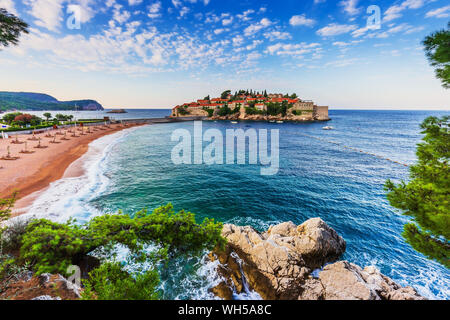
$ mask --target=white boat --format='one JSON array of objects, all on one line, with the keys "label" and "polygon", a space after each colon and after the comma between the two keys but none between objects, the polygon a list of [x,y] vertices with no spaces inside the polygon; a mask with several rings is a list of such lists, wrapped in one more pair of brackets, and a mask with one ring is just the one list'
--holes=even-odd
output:
[{"label": "white boat", "polygon": [[276,121],[278,123],[280,124],[285,122],[283,121]]},{"label": "white boat", "polygon": [[235,121],[231,121],[232,124],[237,124],[239,122]]},{"label": "white boat", "polygon": [[332,130],[335,128],[330,126],[326,126],[321,129],[326,130]]}]

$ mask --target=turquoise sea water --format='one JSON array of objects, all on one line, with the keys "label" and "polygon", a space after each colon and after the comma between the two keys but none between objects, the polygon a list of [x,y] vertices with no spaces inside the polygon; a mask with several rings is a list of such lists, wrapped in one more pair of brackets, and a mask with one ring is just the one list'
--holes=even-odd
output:
[{"label": "turquoise sea water", "polygon": [[[122,209],[131,213],[146,207],[151,209],[171,202],[176,210],[185,209],[196,213],[199,219],[206,217],[241,225],[250,225],[259,230],[266,230],[270,225],[290,220],[298,225],[311,217],[321,217],[347,241],[347,250],[343,258],[362,266],[375,265],[385,274],[403,285],[411,285],[428,298],[450,299],[450,274],[446,268],[425,258],[406,244],[401,235],[403,225],[409,220],[387,204],[383,187],[385,179],[408,179],[408,167],[308,137],[304,134],[336,142],[403,163],[412,164],[415,160],[415,145],[421,138],[419,125],[428,115],[443,115],[449,112],[393,111],[346,111],[333,110],[329,113],[333,120],[327,123],[284,123],[242,122],[235,124],[228,122],[203,122],[204,129],[215,128],[223,132],[227,129],[280,129],[280,171],[275,176],[262,176],[257,165],[174,165],[171,160],[171,151],[176,142],[171,142],[171,134],[176,129],[183,128],[193,131],[193,122],[155,125],[138,128],[107,142],[109,146],[97,163],[88,192],[77,192],[78,206],[74,205],[73,197],[61,204],[79,218],[88,218],[94,212],[112,212]],[[167,269],[162,270],[162,291],[165,299],[199,299],[209,297],[208,289],[216,280],[213,266],[207,264],[202,257],[173,259]],[[324,125],[336,127],[331,131],[321,130]],[[69,189],[61,184],[53,187]]]}]

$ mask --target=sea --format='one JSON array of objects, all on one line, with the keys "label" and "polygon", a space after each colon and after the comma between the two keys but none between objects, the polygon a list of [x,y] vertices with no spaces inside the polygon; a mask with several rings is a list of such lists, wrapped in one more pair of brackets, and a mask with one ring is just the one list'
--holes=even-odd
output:
[{"label": "sea", "polygon": [[[287,221],[300,224],[310,218],[320,217],[347,241],[347,249],[342,258],[363,267],[372,265],[401,285],[410,285],[429,299],[450,299],[450,271],[443,266],[427,258],[412,248],[401,235],[404,225],[411,219],[389,205],[383,186],[388,178],[398,183],[409,178],[408,166],[416,162],[415,147],[422,137],[420,124],[426,117],[449,115],[449,111],[412,111],[330,110],[331,122],[290,123],[203,121],[203,130],[217,129],[225,135],[227,129],[260,130],[279,130],[279,169],[276,175],[261,175],[261,164],[175,164],[172,158],[172,149],[179,143],[171,138],[176,129],[184,129],[193,133],[194,122],[158,124],[128,129],[99,139],[91,143],[89,151],[80,159],[86,173],[80,177],[67,177],[55,182],[38,196],[28,210],[29,215],[64,221],[73,216],[81,223],[97,215],[121,211],[132,214],[144,208],[151,210],[171,202],[176,210],[184,209],[195,213],[199,222],[208,216],[222,222],[251,226],[262,232],[272,225]],[[168,265],[161,268],[161,294],[164,299],[213,299],[209,289],[221,281],[216,272],[217,263],[209,262],[204,255],[173,258]],[[157,118],[169,115],[171,110],[128,110],[128,113],[110,115],[117,119]],[[76,119],[102,118],[108,114],[100,112],[57,112],[75,115]],[[237,299],[259,298],[254,291],[236,295]],[[335,130],[322,130],[325,125],[332,126]]]}]

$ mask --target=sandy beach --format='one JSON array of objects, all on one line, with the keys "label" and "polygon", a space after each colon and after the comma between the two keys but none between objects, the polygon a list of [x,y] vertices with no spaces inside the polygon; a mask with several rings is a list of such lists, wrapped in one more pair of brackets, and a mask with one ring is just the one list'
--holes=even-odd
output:
[{"label": "sandy beach", "polygon": [[[18,135],[17,140],[22,143],[17,144],[15,136],[5,139],[0,139],[0,198],[8,198],[14,191],[18,191],[18,199],[12,216],[16,216],[24,212],[19,209],[27,206],[34,199],[30,197],[38,191],[42,190],[49,186],[51,182],[55,181],[63,177],[66,170],[72,163],[86,153],[91,142],[99,138],[122,130],[128,128],[141,125],[128,124],[127,127],[117,124],[107,126],[101,125],[84,129],[78,128],[65,129],[59,130],[52,130],[45,133],[36,134],[34,139],[40,139],[40,142],[37,140],[32,140],[34,135]],[[7,160],[1,159],[8,155],[8,146],[11,158],[19,157],[15,160]],[[77,175],[73,171],[70,175]],[[28,153],[24,153],[25,147]],[[40,143],[41,148],[37,148]]]}]

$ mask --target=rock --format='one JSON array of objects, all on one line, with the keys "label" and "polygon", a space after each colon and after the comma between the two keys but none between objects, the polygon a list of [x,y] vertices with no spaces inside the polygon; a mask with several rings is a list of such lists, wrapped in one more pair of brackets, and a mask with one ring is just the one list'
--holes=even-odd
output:
[{"label": "rock", "polygon": [[70,282],[61,275],[53,275],[49,273],[31,277],[28,273],[26,277],[21,277],[5,284],[4,289],[0,294],[0,299],[11,300],[72,300],[79,299],[80,297],[81,288],[78,286]]},{"label": "rock", "polygon": [[324,288],[322,284],[318,279],[308,278],[302,285],[302,290],[299,296],[298,295],[298,300],[324,300],[325,298],[325,293]]},{"label": "rock", "polygon": [[[320,218],[310,219],[298,226],[291,222],[287,222],[272,226],[264,233],[260,233],[248,226],[241,227],[230,224],[223,225],[222,236],[228,241],[225,250],[216,250],[209,256],[211,260],[218,260],[221,264],[218,268],[219,275],[224,279],[219,285],[210,290],[224,299],[231,299],[234,293],[238,294],[248,290],[254,290],[264,299],[332,300],[336,299],[369,300],[410,300],[423,299],[412,287],[403,288],[387,277],[383,275],[374,267],[367,267],[363,270],[359,266],[343,261],[325,265],[334,262],[345,252],[346,244],[344,240]],[[312,271],[324,267],[318,276],[312,277]]]},{"label": "rock", "polygon": [[295,229],[296,233],[294,233],[296,250],[301,254],[308,265],[308,267],[315,269],[320,267],[329,262],[337,260],[345,251],[346,247],[345,240],[337,234],[335,230],[331,228],[320,218],[314,218],[306,221]]},{"label": "rock", "polygon": [[229,285],[228,286],[226,282],[222,282],[218,284],[218,285],[211,289],[211,292],[217,296],[222,298],[226,300],[232,300],[233,298],[233,291]]},{"label": "rock", "polygon": [[32,299],[30,300],[61,300],[61,298],[60,297],[56,297],[54,298],[48,295],[41,295],[43,296],[39,296]]},{"label": "rock", "polygon": [[[302,291],[302,284],[307,276],[312,271],[311,267],[315,268],[323,263],[335,261],[345,250],[345,241],[340,237],[320,219],[313,219],[297,227],[291,222],[284,223],[270,228],[267,233],[261,234],[250,227],[240,227],[228,224],[223,227],[222,235],[228,240],[228,249],[224,252],[218,254],[220,260],[225,262],[230,271],[225,275],[229,278],[234,274],[235,282],[239,280],[236,274],[243,272],[247,280],[249,287],[254,289],[265,299],[297,299]],[[243,262],[237,271],[236,264],[229,260],[233,253],[237,254]]]},{"label": "rock", "polygon": [[363,270],[357,265],[344,261],[340,261],[326,266],[319,274],[319,279],[324,289],[325,299],[330,300],[423,300],[424,298],[418,295],[416,291],[410,287],[404,288],[398,285],[391,279],[383,275],[374,267],[367,267]]}]

